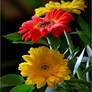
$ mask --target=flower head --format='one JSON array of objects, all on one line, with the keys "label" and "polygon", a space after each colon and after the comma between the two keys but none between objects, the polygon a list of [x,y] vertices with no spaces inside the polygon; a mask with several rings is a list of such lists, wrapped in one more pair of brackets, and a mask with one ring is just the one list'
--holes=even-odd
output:
[{"label": "flower head", "polygon": [[32,39],[32,42],[36,42],[41,36],[45,37],[50,33],[51,33],[55,36],[54,37],[58,38],[64,31],[65,30],[69,32],[72,30],[66,25],[64,25],[69,23],[69,22],[74,20],[73,16],[68,12],[62,11],[64,10],[58,9],[60,10],[53,10],[50,12],[48,12],[44,18],[42,18],[35,16],[32,17],[32,20],[30,20],[26,22],[24,22],[20,28],[20,30],[21,31],[17,32],[21,34],[24,33],[22,37],[22,41],[24,38],[26,42],[27,41],[30,39]]},{"label": "flower head", "polygon": [[54,85],[64,81],[65,80],[69,80],[70,78],[69,74],[71,73],[71,72],[68,67],[68,60],[66,59],[64,59],[64,55],[59,53],[58,51],[51,49],[46,48],[48,47],[41,46],[43,47],[36,48],[32,48],[27,52],[31,55],[24,55],[23,58],[26,62],[22,63],[19,64],[19,70],[21,71],[21,75],[24,77],[27,77],[27,79],[25,83],[28,84],[35,84],[37,85],[37,89],[38,88],[45,86],[46,84],[47,83],[50,88],[54,88]]},{"label": "flower head", "polygon": [[46,4],[45,7],[36,8],[35,11],[35,15],[33,16],[40,16],[44,15],[49,12],[55,9],[62,9],[60,8],[61,6],[59,2],[48,1],[50,2]]},{"label": "flower head", "polygon": [[35,9],[35,16],[40,16],[44,15],[50,11],[54,9],[62,9],[69,12],[77,14],[81,14],[81,10],[84,11],[84,8],[87,8],[86,4],[85,6],[85,1],[83,0],[73,0],[71,3],[70,1],[64,2],[64,0],[61,0],[61,3],[52,1],[48,1],[50,2],[46,4],[45,7],[43,7]]},{"label": "flower head", "polygon": [[72,2],[68,1],[69,2],[63,2],[65,1],[61,0],[61,9],[63,9],[63,10],[71,12],[77,14],[81,14],[81,10],[84,11],[84,8],[88,8],[87,7],[85,4],[84,0],[73,0]]}]

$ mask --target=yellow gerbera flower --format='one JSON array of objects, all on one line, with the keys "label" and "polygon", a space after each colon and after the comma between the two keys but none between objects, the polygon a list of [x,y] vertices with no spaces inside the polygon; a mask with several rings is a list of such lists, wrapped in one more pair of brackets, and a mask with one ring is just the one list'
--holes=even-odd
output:
[{"label": "yellow gerbera flower", "polygon": [[48,12],[54,9],[63,9],[63,10],[77,14],[80,14],[82,9],[84,12],[84,8],[88,8],[87,7],[85,4],[84,0],[73,0],[71,3],[70,1],[64,2],[64,0],[61,0],[61,3],[52,1],[48,1],[50,2],[46,4],[45,7],[43,7],[35,9],[35,16],[40,16],[44,15]]},{"label": "yellow gerbera flower", "polygon": [[37,86],[37,88],[39,88],[46,85],[46,83],[47,83],[49,87],[53,89],[55,84],[57,84],[64,81],[65,80],[69,80],[70,78],[69,74],[71,73],[71,72],[68,67],[68,60],[66,59],[64,59],[64,55],[59,53],[58,51],[51,49],[46,48],[48,47],[41,46],[43,47],[36,48],[32,48],[27,52],[31,55],[24,55],[23,58],[26,62],[22,63],[19,64],[19,70],[21,71],[21,75],[24,77],[28,77],[25,83],[28,84],[36,84]]},{"label": "yellow gerbera flower", "polygon": [[40,16],[44,15],[50,11],[54,9],[60,9],[61,6],[59,2],[49,1],[50,2],[46,4],[45,7],[42,7],[35,9],[35,16]]},{"label": "yellow gerbera flower", "polygon": [[84,0],[73,0],[72,2],[68,1],[69,2],[63,2],[65,1],[61,0],[61,9],[62,9],[66,11],[71,12],[77,14],[81,14],[81,10],[85,11],[84,10],[84,8],[88,8],[87,7],[85,4]]}]

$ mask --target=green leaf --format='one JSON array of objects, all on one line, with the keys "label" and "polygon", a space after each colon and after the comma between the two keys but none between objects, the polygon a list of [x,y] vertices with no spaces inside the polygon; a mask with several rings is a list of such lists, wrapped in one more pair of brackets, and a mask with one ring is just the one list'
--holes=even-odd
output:
[{"label": "green leaf", "polygon": [[[12,41],[12,43],[17,44],[35,44],[31,42],[33,41],[30,40],[26,42],[22,40],[22,35],[18,34],[20,33],[14,32],[16,33],[12,33],[4,36],[5,38]],[[42,37],[36,42],[35,43],[43,44],[47,45],[47,40],[44,38]]]},{"label": "green leaf", "polygon": [[88,65],[90,66],[88,67],[83,71],[82,76],[83,76],[88,72],[92,70],[92,65]]},{"label": "green leaf", "polygon": [[13,41],[17,41],[22,39],[21,35],[19,33],[16,32],[8,34],[4,36],[2,36],[9,40]]},{"label": "green leaf", "polygon": [[0,88],[5,87],[7,87],[21,84],[24,82],[23,76],[22,78],[20,75],[13,74],[9,74],[4,76],[3,75],[0,79],[1,82],[0,87]]},{"label": "green leaf", "polygon": [[82,32],[81,32],[77,29],[76,30],[81,40],[86,44],[92,45],[91,44],[90,38],[89,40]]},{"label": "green leaf", "polygon": [[69,33],[66,31],[64,31],[64,34],[66,38],[67,42],[67,45],[68,43],[70,50],[71,55],[74,49],[74,46]]},{"label": "green leaf", "polygon": [[45,38],[41,38],[37,41],[38,42],[32,43],[32,41],[30,40],[26,42],[21,40],[22,41],[14,41],[11,43],[18,44],[36,44],[34,43],[39,44],[43,44],[47,45],[47,42]]},{"label": "green leaf", "polygon": [[9,92],[32,92],[34,90],[34,86],[33,85],[29,85],[23,84],[21,85],[19,85],[11,89]]},{"label": "green leaf", "polygon": [[60,38],[56,38],[51,34],[49,34],[47,38],[49,46],[50,46],[50,48],[54,49],[58,49],[59,48],[61,43],[61,39]]},{"label": "green leaf", "polygon": [[83,32],[85,32],[86,35],[90,38],[91,38],[91,33],[89,24],[80,16],[77,16],[77,19],[80,26]]},{"label": "green leaf", "polygon": [[58,89],[54,90],[56,91],[51,91],[54,92],[69,92],[69,91],[62,88]]},{"label": "green leaf", "polygon": [[64,34],[62,34],[59,38],[55,38],[52,34],[49,34],[47,38],[49,46],[51,47],[49,48],[55,49],[60,51],[60,53],[63,53],[68,47],[67,42],[64,36]]},{"label": "green leaf", "polygon": [[76,84],[74,83],[84,84],[88,86],[91,86],[92,84],[92,82],[89,82],[85,80],[76,79],[73,79],[69,80],[65,80],[65,83],[72,83]]}]

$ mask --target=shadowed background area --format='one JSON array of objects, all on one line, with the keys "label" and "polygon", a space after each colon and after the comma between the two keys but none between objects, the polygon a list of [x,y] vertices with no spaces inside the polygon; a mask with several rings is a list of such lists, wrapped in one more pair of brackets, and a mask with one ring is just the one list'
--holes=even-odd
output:
[{"label": "shadowed background area", "polygon": [[[28,20],[31,19],[31,16],[34,15],[34,9],[41,6],[45,6],[43,5],[49,1],[50,0],[2,0],[1,3],[1,10],[0,8],[1,14],[1,30],[2,36],[10,33],[17,32],[19,28],[23,22]],[[2,37],[2,41],[0,42],[2,42],[1,47],[2,47],[1,51],[2,51],[1,53],[2,57],[1,55],[2,59],[2,66],[1,64],[2,70],[2,75],[8,74],[11,73],[18,73],[19,71],[17,69],[19,62],[22,62],[22,58],[21,58],[23,54],[27,54],[27,52],[31,46],[31,45],[16,44],[12,44],[11,41],[8,40]],[[88,5],[89,6],[90,4],[90,0],[86,0]],[[59,0],[51,0],[54,1],[61,1]],[[36,47],[39,45],[34,45],[34,47]],[[88,11],[90,11],[90,10],[88,7]],[[84,16],[85,18],[87,17],[85,16]],[[89,16],[88,14],[87,16]]]},{"label": "shadowed background area", "polygon": [[[49,1],[47,0],[2,0],[1,3],[1,10],[0,8],[1,14],[1,28],[2,28],[1,30],[2,36],[10,33],[17,32],[19,28],[23,22],[28,20],[31,19],[31,16],[34,15],[34,10],[35,8],[40,6]],[[2,37],[2,42],[1,40],[2,44],[1,43],[2,50],[1,50],[2,52],[1,53],[2,57],[1,55],[2,59],[2,66],[1,64],[2,70],[1,68],[2,72],[2,76],[3,75],[10,73],[17,73],[17,69],[18,65],[17,64],[22,61],[20,61],[22,55],[27,53],[27,52],[31,46],[29,45],[17,44],[19,45],[15,44],[12,44],[11,41],[9,41],[6,39]],[[36,46],[38,45],[33,45]]]}]

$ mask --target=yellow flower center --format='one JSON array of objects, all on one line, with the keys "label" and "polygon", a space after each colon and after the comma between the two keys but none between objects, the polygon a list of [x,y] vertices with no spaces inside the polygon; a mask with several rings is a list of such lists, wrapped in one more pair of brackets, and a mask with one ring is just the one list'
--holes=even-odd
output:
[{"label": "yellow flower center", "polygon": [[42,70],[46,71],[49,70],[49,66],[47,65],[42,65],[41,67],[41,71]]}]

